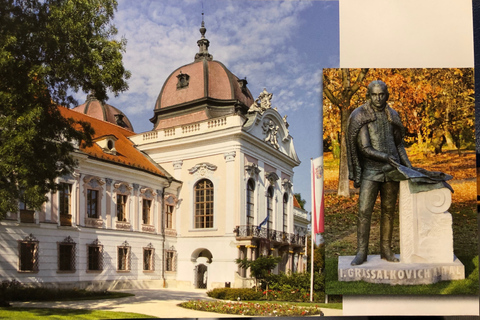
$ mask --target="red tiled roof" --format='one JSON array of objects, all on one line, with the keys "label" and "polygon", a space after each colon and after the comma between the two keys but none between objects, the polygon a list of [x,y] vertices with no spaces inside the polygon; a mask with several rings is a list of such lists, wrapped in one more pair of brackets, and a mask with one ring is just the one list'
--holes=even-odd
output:
[{"label": "red tiled roof", "polygon": [[92,139],[96,139],[108,135],[113,135],[118,139],[115,143],[116,154],[115,155],[104,152],[101,147],[94,142],[92,146],[84,148],[80,149],[91,157],[101,160],[115,163],[151,173],[163,177],[167,177],[167,174],[163,171],[158,166],[148,159],[148,157],[133,146],[135,145],[127,138],[135,134],[135,133],[114,124],[91,117],[64,107],[59,107],[61,114],[66,118],[72,118],[78,121],[84,121],[90,123],[95,132]]},{"label": "red tiled roof", "polygon": [[297,198],[294,196],[293,199],[293,203],[294,207],[301,209],[301,207],[299,203],[298,202]]}]

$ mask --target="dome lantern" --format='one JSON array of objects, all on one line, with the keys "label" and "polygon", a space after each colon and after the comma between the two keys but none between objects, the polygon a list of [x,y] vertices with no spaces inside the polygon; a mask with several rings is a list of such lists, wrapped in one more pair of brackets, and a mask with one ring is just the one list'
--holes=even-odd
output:
[{"label": "dome lantern", "polygon": [[205,34],[207,30],[204,23],[203,18],[203,12],[202,14],[202,22],[201,27],[199,30],[201,34],[201,39],[197,41],[197,44],[199,48],[199,52],[195,55],[195,57],[194,61],[197,62],[203,60],[212,61],[213,57],[208,51],[209,44],[209,40],[205,38]]}]

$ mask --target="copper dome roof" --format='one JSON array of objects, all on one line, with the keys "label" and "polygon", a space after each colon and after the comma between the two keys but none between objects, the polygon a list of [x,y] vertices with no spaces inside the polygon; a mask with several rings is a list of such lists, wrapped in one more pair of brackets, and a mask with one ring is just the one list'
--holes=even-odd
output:
[{"label": "copper dome roof", "polygon": [[167,107],[186,103],[205,98],[209,98],[221,100],[237,100],[247,106],[249,106],[255,101],[246,85],[246,80],[240,79],[234,75],[219,61],[210,61],[204,59],[191,63],[176,69],[166,80],[158,97],[155,105],[155,109],[159,109]]},{"label": "copper dome roof", "polygon": [[86,102],[72,109],[73,110],[85,114],[94,118],[114,124],[124,128],[133,132],[133,127],[131,123],[124,113],[118,109],[108,104],[103,103],[95,98],[94,95],[88,95]]},{"label": "copper dome roof", "polygon": [[200,29],[201,39],[197,41],[199,51],[195,56],[194,62],[178,68],[170,74],[164,84],[156,101],[154,112],[154,116],[151,120],[154,124],[154,129],[158,129],[195,122],[221,115],[236,112],[246,113],[248,108],[255,102],[248,88],[246,79],[240,79],[228,70],[221,62],[213,60],[212,55],[208,52],[209,42],[205,37],[206,29],[202,20],[202,25]]}]

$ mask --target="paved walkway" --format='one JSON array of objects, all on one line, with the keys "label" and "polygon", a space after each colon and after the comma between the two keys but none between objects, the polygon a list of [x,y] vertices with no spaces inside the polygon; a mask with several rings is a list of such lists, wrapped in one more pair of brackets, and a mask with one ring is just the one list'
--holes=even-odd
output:
[{"label": "paved walkway", "polygon": [[[117,299],[76,301],[52,302],[21,302],[11,303],[15,307],[61,308],[90,309],[96,309],[109,311],[132,312],[149,315],[160,318],[230,318],[235,317],[235,315],[198,311],[182,308],[176,305],[181,302],[200,299],[205,300],[215,300],[208,297],[205,290],[197,289],[188,290],[170,289],[127,289],[118,291],[135,294],[135,296]],[[342,315],[342,310],[321,308],[326,316],[338,316]]]}]

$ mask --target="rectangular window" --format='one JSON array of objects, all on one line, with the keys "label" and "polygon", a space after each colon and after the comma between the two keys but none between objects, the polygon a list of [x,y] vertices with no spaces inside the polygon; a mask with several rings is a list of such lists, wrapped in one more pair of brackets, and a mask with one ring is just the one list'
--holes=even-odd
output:
[{"label": "rectangular window", "polygon": [[24,242],[20,242],[19,247],[19,271],[27,271],[34,272],[38,271],[38,242],[30,241],[26,241]]},{"label": "rectangular window", "polygon": [[127,196],[125,195],[117,195],[117,220],[120,221],[127,221],[126,212],[126,208]]},{"label": "rectangular window", "polygon": [[165,264],[166,262],[165,270],[168,271],[176,271],[175,262],[175,251],[166,251],[166,255]]},{"label": "rectangular window", "polygon": [[173,222],[172,217],[173,219],[173,214],[174,206],[168,205],[166,207],[166,222],[165,227],[168,229],[172,229],[173,227]]},{"label": "rectangular window", "polygon": [[210,181],[205,179],[200,181],[196,184],[194,188],[195,194],[195,217],[194,215],[195,228],[214,228],[214,190],[213,183]]},{"label": "rectangular window", "polygon": [[153,271],[155,270],[154,265],[154,249],[150,248],[144,248],[143,253],[143,270],[146,271]]},{"label": "rectangular window", "polygon": [[142,214],[143,220],[143,224],[150,224],[150,218],[151,206],[152,200],[144,199],[143,200]]},{"label": "rectangular window", "polygon": [[59,203],[60,215],[64,215],[64,216],[72,214],[71,213],[71,195],[72,185],[67,183],[62,183],[60,184],[59,195]]},{"label": "rectangular window", "polygon": [[130,269],[130,247],[118,247],[118,261],[117,270],[120,271],[129,271]]},{"label": "rectangular window", "polygon": [[75,244],[59,244],[58,247],[58,270],[61,271],[75,271]]},{"label": "rectangular window", "polygon": [[97,219],[99,218],[98,211],[98,191],[89,189],[87,191],[87,217],[89,218],[93,218]]},{"label": "rectangular window", "polygon": [[288,200],[287,196],[284,197],[283,208],[283,232],[286,233],[287,233],[287,229],[288,225],[287,226],[288,220]]},{"label": "rectangular window", "polygon": [[103,268],[102,261],[102,257],[103,247],[101,246],[88,246],[88,263],[87,270],[90,271],[101,271]]}]

